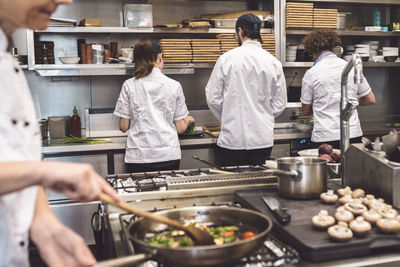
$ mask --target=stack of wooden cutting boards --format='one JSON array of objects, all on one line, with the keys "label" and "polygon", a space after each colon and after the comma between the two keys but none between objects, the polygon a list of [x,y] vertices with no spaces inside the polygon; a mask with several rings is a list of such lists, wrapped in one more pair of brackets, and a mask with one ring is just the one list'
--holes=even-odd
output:
[{"label": "stack of wooden cutting boards", "polygon": [[[223,54],[228,51],[237,47],[238,47],[238,42],[235,38],[235,34],[219,34],[216,36],[221,42],[221,48],[222,54]],[[261,37],[263,41],[262,47],[270,53],[275,56],[276,55],[275,46],[275,34],[261,34]]]},{"label": "stack of wooden cutting boards", "polygon": [[336,9],[320,9],[314,8],[313,13],[313,27],[316,28],[320,28],[335,29],[337,28],[337,24],[338,10]]},{"label": "stack of wooden cutting boards", "polygon": [[226,52],[239,46],[238,43],[238,42],[235,38],[235,34],[219,34],[216,36],[218,40],[219,39],[220,39],[221,47],[221,51],[223,55]]},{"label": "stack of wooden cutting boards", "polygon": [[286,27],[289,28],[312,28],[313,26],[313,3],[308,3],[288,2],[290,3],[286,3]]},{"label": "stack of wooden cutting boards", "polygon": [[221,50],[220,41],[219,39],[192,39],[191,43],[192,47],[193,57],[192,62],[196,63],[207,62],[216,62],[221,54]]},{"label": "stack of wooden cutting boards", "polygon": [[261,37],[263,41],[262,46],[262,48],[266,50],[274,56],[276,55],[275,44],[275,34],[261,34]]},{"label": "stack of wooden cutting boards", "polygon": [[163,54],[164,62],[167,63],[188,63],[192,62],[193,56],[191,44],[191,39],[161,39],[160,42],[161,49]]}]

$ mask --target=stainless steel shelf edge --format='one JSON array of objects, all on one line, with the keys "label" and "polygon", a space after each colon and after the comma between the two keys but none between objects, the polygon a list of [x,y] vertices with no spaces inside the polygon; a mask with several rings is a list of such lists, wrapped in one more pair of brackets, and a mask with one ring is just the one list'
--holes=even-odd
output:
[{"label": "stainless steel shelf edge", "polygon": [[374,0],[295,0],[298,2],[312,2],[319,3],[317,2],[334,3],[341,3],[366,4],[388,4],[399,5],[400,3],[398,0],[382,0],[378,1]]},{"label": "stainless steel shelf edge", "polygon": [[[341,36],[363,36],[390,37],[400,37],[400,32],[382,32],[362,31],[353,31],[347,30],[349,31],[335,31]],[[286,32],[287,35],[306,35],[311,32],[313,31],[309,30],[295,30],[287,29]]]},{"label": "stainless steel shelf edge", "polygon": [[[235,29],[227,28],[202,28],[192,29],[188,28],[176,29],[154,28],[138,28],[116,27],[49,27],[45,30],[41,31],[35,31],[35,33],[58,33],[62,34],[64,33],[68,34],[75,33],[102,33],[107,34],[118,33],[122,34],[126,33],[137,34],[152,33],[169,34],[173,33],[174,34],[202,34],[200,33],[207,34],[232,33],[235,33]],[[261,33],[271,33],[275,32],[271,29],[261,29]]]},{"label": "stainless steel shelf edge", "polygon": [[[44,76],[88,76],[111,75],[131,75],[135,64],[92,64],[88,65],[84,64],[66,64],[64,65],[35,65],[34,69],[39,75]],[[166,64],[163,70],[164,74],[194,74],[194,64],[189,63],[187,64]]]},{"label": "stainless steel shelf edge", "polygon": [[[373,67],[386,68],[400,67],[400,63],[398,62],[365,62],[364,64],[363,62],[363,67],[369,68]],[[307,68],[312,67],[313,63],[314,62],[284,62],[283,65],[283,67],[294,68],[298,67],[301,68]]]}]

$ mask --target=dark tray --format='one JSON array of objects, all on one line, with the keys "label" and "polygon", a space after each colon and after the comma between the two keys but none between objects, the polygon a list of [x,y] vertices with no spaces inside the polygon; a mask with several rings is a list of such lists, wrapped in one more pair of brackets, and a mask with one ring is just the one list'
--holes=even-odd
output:
[{"label": "dark tray", "polygon": [[[400,234],[380,234],[375,226],[372,231],[366,238],[358,238],[354,237],[349,241],[344,243],[340,242],[335,242],[330,239],[326,231],[321,231],[315,230],[312,226],[311,220],[314,215],[318,214],[321,209],[327,210],[332,216],[339,204],[331,205],[323,204],[320,200],[292,200],[279,197],[277,191],[272,189],[268,190],[248,190],[235,192],[235,200],[243,206],[243,207],[258,211],[269,216],[274,221],[272,231],[286,243],[295,248],[303,259],[312,262],[324,261],[340,259],[371,254],[371,253],[396,251],[400,251]],[[277,198],[283,206],[287,207],[291,217],[291,222],[285,226],[280,225],[277,221],[261,198],[263,196],[273,196]]]},{"label": "dark tray", "polygon": [[204,132],[202,131],[197,131],[193,133],[180,133],[178,134],[179,138],[195,138],[199,137],[204,136]]}]

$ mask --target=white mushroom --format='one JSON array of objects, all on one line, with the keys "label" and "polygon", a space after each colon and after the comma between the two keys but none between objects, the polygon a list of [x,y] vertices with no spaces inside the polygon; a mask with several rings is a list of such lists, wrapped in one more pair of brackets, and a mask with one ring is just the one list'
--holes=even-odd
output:
[{"label": "white mushroom", "polygon": [[389,205],[385,208],[383,208],[377,209],[377,212],[384,218],[390,218],[395,219],[398,214],[398,213],[395,209],[391,208],[389,208],[387,207],[391,205]]},{"label": "white mushroom", "polygon": [[400,223],[398,220],[389,218],[385,218],[378,220],[376,224],[378,228],[378,229],[384,233],[396,233],[400,231]]},{"label": "white mushroom", "polygon": [[339,203],[343,205],[344,204],[353,202],[355,200],[350,196],[352,195],[349,194],[345,195],[339,199]]},{"label": "white mushroom", "polygon": [[336,212],[335,215],[334,215],[337,221],[340,221],[348,223],[354,219],[353,213],[347,210],[346,210],[344,206],[339,206],[341,207],[338,207]]},{"label": "white mushroom", "polygon": [[363,204],[369,207],[370,202],[375,199],[375,196],[371,194],[367,194],[363,199],[362,202]]},{"label": "white mushroom", "polygon": [[383,199],[381,198],[377,199],[374,199],[370,201],[369,206],[370,209],[375,209],[386,208],[387,206],[387,204],[385,204]]},{"label": "white mushroom", "polygon": [[360,216],[351,222],[350,223],[350,228],[355,234],[356,235],[360,237],[367,235],[371,230],[371,228],[372,228],[370,223],[364,220],[365,219],[361,216]]},{"label": "white mushroom", "polygon": [[336,225],[332,226],[328,228],[328,233],[331,238],[336,241],[340,241],[342,242],[350,240],[353,236],[353,235],[352,231],[348,228],[346,223],[344,222],[340,222]]},{"label": "white mushroom", "polygon": [[351,212],[355,215],[361,215],[363,212],[368,210],[361,202],[357,201],[354,201],[350,203],[346,203],[344,206],[347,210]]},{"label": "white mushroom", "polygon": [[313,216],[312,219],[313,226],[319,229],[325,229],[331,226],[335,223],[335,219],[331,216],[330,216],[326,210],[321,210],[318,215]]},{"label": "white mushroom", "polygon": [[336,194],[335,195],[333,190],[328,190],[327,192],[323,193],[320,194],[320,197],[324,203],[331,204],[335,203],[338,199],[339,198]]},{"label": "white mushroom", "polygon": [[371,210],[362,212],[362,215],[366,221],[367,221],[372,224],[375,224],[378,220],[382,219],[382,217],[376,210],[372,209]]},{"label": "white mushroom", "polygon": [[353,191],[351,195],[352,195],[353,198],[359,198],[364,196],[365,195],[365,191],[361,189],[357,189]]},{"label": "white mushroom", "polygon": [[352,193],[351,187],[347,186],[346,187],[342,189],[338,189],[337,192],[338,193],[340,197],[342,197],[349,194],[351,195]]}]

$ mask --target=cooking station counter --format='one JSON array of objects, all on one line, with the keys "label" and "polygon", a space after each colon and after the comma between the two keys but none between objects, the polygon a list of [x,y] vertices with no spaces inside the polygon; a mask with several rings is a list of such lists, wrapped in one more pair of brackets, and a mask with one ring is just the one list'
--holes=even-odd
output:
[{"label": "cooking station counter", "polygon": [[[84,152],[112,150],[124,150],[126,142],[126,137],[119,137],[115,138],[107,138],[112,142],[108,142],[99,144],[62,144],[61,142],[62,140],[51,141],[50,143],[44,142],[42,146],[42,154],[70,153],[77,152]],[[289,140],[295,139],[310,138],[311,134],[310,132],[303,132],[293,129],[275,129],[274,131],[275,135],[274,136],[276,141]],[[211,136],[205,133],[204,135],[199,137],[194,138],[183,138],[179,140],[182,147],[205,145],[209,145],[216,144],[217,138]]]},{"label": "cooking station counter", "polygon": [[[192,206],[199,206],[206,205],[243,207],[242,203],[238,202],[234,192],[246,190],[272,190],[276,188],[276,177],[271,175],[262,177],[258,180],[254,180],[257,175],[244,176],[249,182],[240,182],[226,175],[208,176],[202,174],[200,170],[186,170],[186,176],[171,173],[161,176],[166,178],[167,186],[158,180],[160,176],[153,176],[142,177],[148,184],[152,178],[154,184],[160,183],[156,191],[130,193],[140,189],[142,182],[132,183],[137,177],[125,174],[115,176],[111,175],[105,178],[117,189],[124,201],[131,203],[140,208],[152,211]],[[264,254],[257,251],[251,256],[236,265],[232,265],[232,267],[278,266],[284,264],[284,266],[313,266],[317,267],[334,266],[347,266],[351,267],[366,266],[400,266],[400,254],[387,250],[369,254],[365,256],[313,263],[299,259],[297,252],[290,246],[290,242],[276,237],[273,230],[270,241],[282,251],[288,252],[283,256],[277,257],[280,253],[263,246]],[[111,233],[113,250],[117,254],[113,257],[123,257],[133,253],[131,243],[127,242],[121,233],[126,232],[127,226],[133,215],[128,215],[114,207],[106,206],[107,219]],[[338,180],[331,180],[328,186],[333,187],[337,186]],[[164,266],[153,262],[148,262],[145,266]],[[263,262],[265,258],[275,259],[275,262]],[[123,180],[132,177],[130,183]],[[172,178],[179,178],[175,183]],[[205,178],[201,184],[201,177]]]}]

